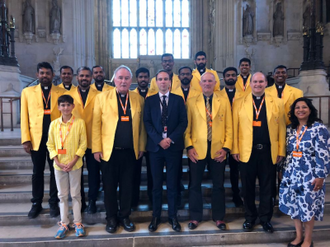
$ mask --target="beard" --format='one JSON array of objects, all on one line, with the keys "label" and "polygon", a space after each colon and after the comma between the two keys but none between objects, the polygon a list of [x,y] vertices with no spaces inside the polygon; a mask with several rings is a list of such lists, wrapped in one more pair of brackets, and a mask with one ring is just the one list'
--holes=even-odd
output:
[{"label": "beard", "polygon": [[190,85],[188,84],[192,81],[187,78],[183,78],[185,79],[181,80],[181,83],[184,85]]},{"label": "beard", "polygon": [[197,64],[197,69],[200,70],[204,70],[206,65],[205,63],[199,63],[201,64]]},{"label": "beard", "polygon": [[235,85],[236,81],[233,79],[228,79],[230,80],[225,80],[225,84],[229,86],[231,86]]},{"label": "beard", "polygon": [[94,80],[95,80],[95,82],[100,84],[100,83],[104,82],[105,77],[101,76],[97,76]]},{"label": "beard", "polygon": [[148,81],[140,81],[139,83],[138,81],[138,85],[143,88],[149,87],[148,86]]}]

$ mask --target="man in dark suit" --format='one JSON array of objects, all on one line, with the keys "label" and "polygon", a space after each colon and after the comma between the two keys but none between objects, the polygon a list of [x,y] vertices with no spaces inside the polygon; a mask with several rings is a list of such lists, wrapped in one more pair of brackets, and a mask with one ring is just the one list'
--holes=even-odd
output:
[{"label": "man in dark suit", "polygon": [[144,117],[145,128],[148,136],[146,149],[149,151],[153,184],[153,217],[149,227],[150,232],[156,231],[160,221],[162,205],[162,198],[163,170],[164,164],[166,161],[167,182],[168,220],[171,225],[173,230],[177,231],[181,231],[181,227],[177,219],[177,199],[178,188],[177,184],[182,156],[182,151],[184,148],[184,142],[183,135],[187,125],[187,116],[185,106],[182,97],[169,92],[171,82],[169,74],[164,70],[160,70],[156,75],[156,82],[159,89],[159,93],[149,97],[145,100]]}]

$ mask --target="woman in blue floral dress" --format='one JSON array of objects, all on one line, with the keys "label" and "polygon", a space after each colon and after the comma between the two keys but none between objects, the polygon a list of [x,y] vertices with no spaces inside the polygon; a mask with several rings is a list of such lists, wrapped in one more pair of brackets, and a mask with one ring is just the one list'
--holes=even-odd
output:
[{"label": "woman in blue floral dress", "polygon": [[[313,246],[312,235],[315,220],[320,221],[323,219],[325,196],[325,179],[328,174],[329,168],[329,157],[330,137],[327,129],[317,117],[317,111],[309,99],[303,97],[298,99],[291,105],[290,118],[292,124],[288,126],[286,142],[287,146],[287,157],[283,164],[283,176],[280,188],[280,199],[279,206],[281,211],[290,216],[294,221],[296,232],[296,238],[288,244],[288,247],[305,246]],[[303,227],[305,231],[305,236],[303,236]]]}]

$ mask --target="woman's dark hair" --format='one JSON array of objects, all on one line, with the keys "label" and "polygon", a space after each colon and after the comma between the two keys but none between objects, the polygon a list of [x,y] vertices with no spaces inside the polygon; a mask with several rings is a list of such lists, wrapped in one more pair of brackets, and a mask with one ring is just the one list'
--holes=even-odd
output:
[{"label": "woman's dark hair", "polygon": [[311,100],[305,97],[301,97],[301,98],[296,99],[291,106],[289,114],[289,118],[291,122],[292,126],[292,128],[296,128],[299,126],[299,122],[297,117],[296,117],[294,113],[296,105],[298,102],[303,101],[307,104],[308,107],[311,111],[310,115],[309,115],[307,123],[307,127],[310,127],[313,123],[317,121],[318,122],[323,123],[323,121],[317,117],[318,113],[317,109],[314,107]]}]

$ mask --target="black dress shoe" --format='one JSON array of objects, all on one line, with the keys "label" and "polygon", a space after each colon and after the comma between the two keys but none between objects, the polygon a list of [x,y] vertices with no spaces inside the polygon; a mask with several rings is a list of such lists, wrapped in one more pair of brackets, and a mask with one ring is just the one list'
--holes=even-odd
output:
[{"label": "black dress shoe", "polygon": [[122,219],[120,222],[123,227],[126,231],[131,232],[135,230],[135,224],[134,226],[133,222],[130,221],[129,217]]},{"label": "black dress shoe", "polygon": [[60,211],[58,205],[59,204],[53,204],[51,205],[50,206],[50,215],[53,219],[54,218],[60,215]]},{"label": "black dress shoe", "polygon": [[269,233],[273,233],[274,231],[272,224],[269,222],[265,222],[261,224],[263,225],[262,226],[264,231]]},{"label": "black dress shoe", "polygon": [[114,218],[111,218],[107,220],[107,224],[105,230],[110,233],[114,233],[116,232],[118,223],[116,218],[112,217]]},{"label": "black dress shoe", "polygon": [[88,205],[87,212],[89,214],[95,214],[97,210],[96,206],[96,202],[94,200],[90,200]]},{"label": "black dress shoe", "polygon": [[226,230],[226,223],[223,221],[217,220],[216,222],[216,226],[221,230]]},{"label": "black dress shoe", "polygon": [[160,218],[156,217],[153,217],[150,224],[149,224],[148,228],[149,232],[153,232],[157,230],[158,226],[160,223]]},{"label": "black dress shoe", "polygon": [[169,218],[168,220],[169,224],[171,224],[173,230],[177,232],[180,232],[181,230],[181,226],[178,221],[176,217],[174,218]]},{"label": "black dress shoe", "polygon": [[43,208],[42,208],[41,204],[37,203],[33,203],[31,208],[28,214],[28,217],[31,219],[35,218],[39,215]]},{"label": "black dress shoe", "polygon": [[290,242],[290,244],[289,242],[287,246],[290,247],[301,247],[301,246],[304,241],[303,239],[301,242],[295,245]]},{"label": "black dress shoe", "polygon": [[253,230],[254,222],[251,222],[247,220],[243,223],[243,229],[245,232],[249,232]]},{"label": "black dress shoe", "polygon": [[188,228],[192,230],[196,229],[198,226],[198,221],[195,221],[193,220],[188,223]]}]

